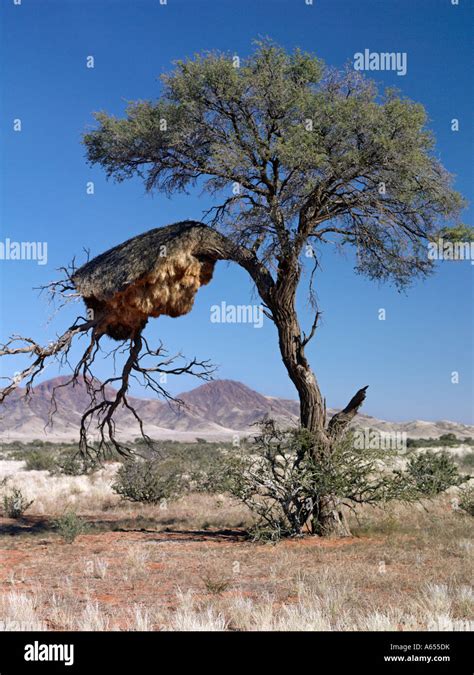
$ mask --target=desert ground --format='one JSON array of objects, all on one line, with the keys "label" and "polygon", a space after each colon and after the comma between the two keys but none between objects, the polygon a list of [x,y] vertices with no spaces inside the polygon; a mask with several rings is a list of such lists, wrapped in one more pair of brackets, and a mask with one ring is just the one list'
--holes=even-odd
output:
[{"label": "desert ground", "polygon": [[[430,502],[407,506],[396,504],[383,510],[364,507],[351,516],[353,537],[338,540],[305,537],[266,544],[249,541],[245,533],[253,517],[244,507],[221,495],[193,494],[154,506],[124,502],[110,487],[118,464],[109,464],[89,476],[50,475],[47,471],[25,470],[24,461],[0,460],[0,480],[5,477],[34,503],[21,518],[0,517],[0,625],[3,630],[138,630],[153,631],[210,630],[214,631],[293,630],[472,630],[474,595],[471,584],[474,548],[472,517],[460,512],[452,495],[447,494]],[[53,526],[55,518],[72,508],[88,529],[68,544]]]}]

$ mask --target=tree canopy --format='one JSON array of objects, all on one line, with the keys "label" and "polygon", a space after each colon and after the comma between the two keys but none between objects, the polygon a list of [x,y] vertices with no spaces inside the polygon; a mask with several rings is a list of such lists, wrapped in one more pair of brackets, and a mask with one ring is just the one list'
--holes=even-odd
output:
[{"label": "tree canopy", "polygon": [[336,70],[325,66],[321,60],[296,48],[291,54],[268,40],[258,43],[256,51],[245,61],[215,51],[176,62],[174,71],[162,77],[163,91],[158,100],[131,102],[123,119],[97,112],[98,127],[84,136],[89,161],[103,166],[108,176],[120,181],[137,175],[143,179],[147,189],[172,194],[200,184],[220,201],[207,214],[212,225],[228,229],[242,243],[258,251],[262,259],[274,262],[291,254],[299,256],[308,242],[316,247],[330,237],[342,244],[353,244],[357,249],[357,271],[376,279],[391,279],[401,288],[417,275],[429,273],[432,263],[426,254],[426,240],[433,238],[444,220],[457,217],[464,201],[452,187],[452,178],[437,158],[425,108],[390,88],[381,94],[373,81],[351,69]]}]

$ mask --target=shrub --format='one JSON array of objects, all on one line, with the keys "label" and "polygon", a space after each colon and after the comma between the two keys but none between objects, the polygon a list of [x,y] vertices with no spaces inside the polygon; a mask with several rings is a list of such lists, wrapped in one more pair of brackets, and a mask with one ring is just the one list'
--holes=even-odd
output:
[{"label": "shrub", "polygon": [[208,592],[215,595],[220,595],[227,590],[231,585],[231,579],[224,575],[218,572],[214,573],[208,572],[202,579],[205,587]]},{"label": "shrub", "polygon": [[32,505],[34,500],[28,501],[24,496],[22,492],[19,488],[13,488],[10,492],[4,495],[3,502],[4,511],[7,516],[11,518],[18,518],[22,517],[25,511]]},{"label": "shrub", "polygon": [[173,460],[163,461],[152,459],[134,459],[125,461],[117,472],[116,479],[112,486],[113,490],[123,498],[133,502],[158,503],[164,499],[171,499],[180,495],[185,489],[187,481],[178,465]]},{"label": "shrub", "polygon": [[474,516],[474,485],[471,484],[466,486],[460,490],[459,497],[459,508],[471,516]]},{"label": "shrub", "polygon": [[457,444],[461,442],[456,436],[454,433],[447,433],[440,436],[439,439],[440,444],[443,445]]},{"label": "shrub", "polygon": [[[251,449],[235,448],[222,456],[207,475],[205,487],[208,491],[227,492],[247,506],[257,517],[252,533],[254,539],[275,541],[282,537],[302,534],[306,525],[317,533],[318,523],[314,517],[321,499],[329,495],[348,507],[354,504],[383,504],[391,500],[413,501],[423,496],[433,496],[453,485],[458,485],[467,479],[457,472],[456,466],[449,456],[442,454],[426,453],[410,459],[407,469],[403,471],[396,468],[398,457],[396,453],[370,447],[361,447],[350,433],[333,447],[330,453],[318,453],[316,440],[304,429],[280,430],[269,420],[261,424],[261,431]],[[309,454],[310,448],[317,451]]]},{"label": "shrub", "polygon": [[418,438],[407,438],[407,448],[424,448],[436,446],[442,446],[449,447],[458,446],[462,444],[470,445],[474,444],[474,439],[469,437],[463,438],[457,438],[455,434],[451,433],[441,435],[439,438],[430,438],[426,439]]},{"label": "shrub", "polygon": [[76,476],[88,474],[97,468],[97,464],[89,459],[81,456],[75,451],[66,450],[62,452],[55,462],[51,473],[62,474],[72,476]]},{"label": "shrub", "polygon": [[459,460],[462,466],[467,469],[474,469],[474,452],[469,452],[462,456]]},{"label": "shrub", "polygon": [[54,527],[62,538],[67,543],[73,543],[76,537],[87,532],[89,527],[87,525],[73,510],[65,513],[54,521]]},{"label": "shrub", "polygon": [[259,521],[251,526],[248,531],[252,541],[254,542],[275,544],[284,537],[292,534],[289,530],[287,525],[284,520],[278,521],[276,518],[273,523],[269,524],[264,523],[261,518]]},{"label": "shrub", "polygon": [[445,451],[439,452],[426,451],[410,458],[406,470],[407,477],[412,480],[415,488],[422,496],[434,496],[444,491],[450,487],[460,485],[466,481],[469,477],[460,475],[456,464],[453,458]]},{"label": "shrub", "polygon": [[310,457],[309,449],[316,446],[316,442],[309,432],[303,429],[279,430],[271,419],[261,424],[261,430],[252,447],[234,449],[226,454],[207,477],[207,489],[219,492],[227,492],[243,503],[258,517],[251,531],[254,540],[275,541],[284,536],[301,535],[307,523],[312,528],[312,517],[322,496],[331,495],[347,503],[360,502],[376,503],[400,495],[407,496],[404,481],[399,475],[381,472],[379,466],[381,450],[357,449],[350,434],[334,448],[330,455],[319,455],[317,462]]},{"label": "shrub", "polygon": [[[35,448],[31,450],[21,450],[21,456],[25,461],[25,466],[26,470],[44,470],[48,471],[53,475],[66,475],[75,476],[87,474],[97,468],[96,464],[90,460],[79,455],[75,446],[66,446],[65,448],[59,449]],[[17,458],[20,458],[19,453],[17,453]]]},{"label": "shrub", "polygon": [[119,470],[113,487],[114,491],[125,499],[136,502],[157,503],[164,499],[173,499],[192,489],[198,491],[202,489],[205,482],[205,477],[219,461],[222,453],[221,447],[232,444],[216,444],[202,441],[191,444],[176,441],[162,441],[154,442],[152,447],[139,447],[140,456],[123,463]]},{"label": "shrub", "polygon": [[29,471],[31,470],[46,471],[50,471],[54,468],[55,464],[55,459],[54,455],[43,450],[33,449],[27,454],[25,461],[25,469]]}]

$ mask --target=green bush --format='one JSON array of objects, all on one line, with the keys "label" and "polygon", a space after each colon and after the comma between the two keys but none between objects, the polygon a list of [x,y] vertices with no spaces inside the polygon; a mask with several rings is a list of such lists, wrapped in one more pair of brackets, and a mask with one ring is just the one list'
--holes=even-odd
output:
[{"label": "green bush", "polygon": [[275,541],[282,537],[302,534],[307,526],[318,532],[317,510],[322,499],[329,496],[343,506],[362,504],[383,505],[392,500],[409,502],[428,496],[433,497],[449,487],[462,484],[468,478],[459,474],[455,462],[445,453],[426,452],[410,458],[406,470],[399,469],[399,457],[382,449],[358,446],[350,432],[332,448],[330,453],[317,451],[317,442],[307,430],[280,430],[269,420],[261,425],[261,431],[251,448],[234,448],[230,451],[222,453],[219,461],[215,462],[205,477],[204,487],[207,491],[226,492],[246,505],[257,518],[251,533],[258,540]]},{"label": "green bush", "polygon": [[376,504],[393,499],[412,499],[405,475],[380,468],[383,450],[356,447],[353,437],[350,433],[334,447],[331,453],[318,453],[317,461],[311,457],[309,449],[317,447],[317,442],[307,430],[301,429],[279,430],[271,420],[267,420],[260,427],[260,433],[251,447],[236,448],[222,455],[220,462],[214,464],[206,479],[207,491],[226,492],[246,505],[256,517],[256,521],[250,532],[254,540],[267,541],[276,541],[282,537],[300,535],[304,532],[307,526],[318,532],[318,523],[314,516],[321,499],[330,494],[343,504],[364,503]]},{"label": "green bush", "polygon": [[25,511],[32,505],[34,500],[28,501],[19,488],[13,488],[11,491],[4,495],[3,500],[3,507],[6,515],[11,518],[18,518],[22,517]]},{"label": "green bush", "polygon": [[54,455],[43,450],[33,449],[27,454],[25,461],[25,469],[28,471],[32,470],[45,471],[50,471],[54,468],[56,460]]},{"label": "green bush", "polygon": [[445,434],[444,434],[439,437],[439,441],[441,445],[457,444],[461,442],[456,436],[454,433],[447,433]]},{"label": "green bush", "polygon": [[25,470],[38,470],[48,471],[53,475],[64,475],[77,476],[87,474],[95,469],[96,465],[87,459],[79,455],[77,451],[77,447],[73,445],[64,447],[34,448],[30,450],[22,449],[16,452],[16,458],[25,460]]},{"label": "green bush", "polygon": [[87,532],[89,528],[85,522],[73,511],[69,511],[56,519],[53,524],[56,530],[66,543],[73,543],[76,537]]},{"label": "green bush", "polygon": [[231,444],[218,444],[202,441],[194,443],[183,443],[176,441],[159,441],[154,443],[152,449],[148,447],[139,447],[140,457],[125,461],[119,470],[113,487],[114,491],[125,499],[136,502],[157,503],[164,499],[172,499],[190,490],[201,491],[207,491],[207,486],[204,486],[205,478],[214,466],[219,463],[223,447],[232,448]]},{"label": "green bush", "polygon": [[474,485],[468,485],[460,490],[459,497],[459,508],[471,516],[474,516]]},{"label": "green bush", "polygon": [[466,470],[474,469],[474,452],[468,452],[463,456],[459,459],[460,463],[461,464],[463,468],[468,469]]},{"label": "green bush", "polygon": [[460,485],[466,481],[469,477],[460,475],[456,464],[453,458],[445,451],[440,452],[426,451],[410,458],[406,470],[407,477],[412,480],[415,488],[422,496],[434,496],[446,490],[450,487]]},{"label": "green bush", "polygon": [[165,499],[171,499],[180,495],[186,488],[188,481],[182,472],[182,468],[174,460],[137,459],[125,461],[117,472],[116,479],[112,486],[113,490],[123,498],[130,501],[156,504]]},{"label": "green bush", "polygon": [[97,464],[86,458],[85,458],[78,454],[76,450],[64,450],[59,456],[54,463],[52,473],[74,476],[85,475],[90,473],[97,468]]},{"label": "green bush", "polygon": [[430,438],[426,439],[418,438],[407,438],[407,448],[426,448],[436,446],[453,447],[461,445],[474,445],[474,439],[469,437],[463,438],[457,438],[455,434],[451,433],[441,435],[439,438]]}]

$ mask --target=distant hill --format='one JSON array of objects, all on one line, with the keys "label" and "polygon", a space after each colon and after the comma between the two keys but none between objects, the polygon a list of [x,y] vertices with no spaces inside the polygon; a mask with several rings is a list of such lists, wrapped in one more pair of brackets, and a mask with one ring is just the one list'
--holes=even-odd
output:
[{"label": "distant hill", "polygon": [[[255,391],[240,382],[229,380],[213,380],[178,396],[183,402],[182,406],[157,400],[133,398],[129,399],[136,407],[145,423],[147,434],[157,439],[193,440],[197,437],[218,440],[231,439],[234,434],[249,434],[256,430],[254,424],[267,415],[282,425],[291,425],[297,423],[299,407],[297,401],[266,396]],[[29,400],[24,400],[24,390],[20,389],[13,393],[0,407],[0,440],[76,440],[80,418],[88,403],[88,397],[83,383],[65,386],[69,378],[65,376],[45,381],[35,387]],[[418,420],[404,423],[389,422],[362,414],[357,416],[355,424],[360,427],[378,429],[382,431],[404,431],[412,438],[435,438],[445,433],[454,433],[460,438],[474,436],[474,427],[448,421],[428,422]],[[121,409],[117,416],[117,429],[124,439],[139,437],[139,430],[136,422],[127,409]],[[47,426],[50,418],[52,396],[55,390],[56,410],[52,426]]]}]

